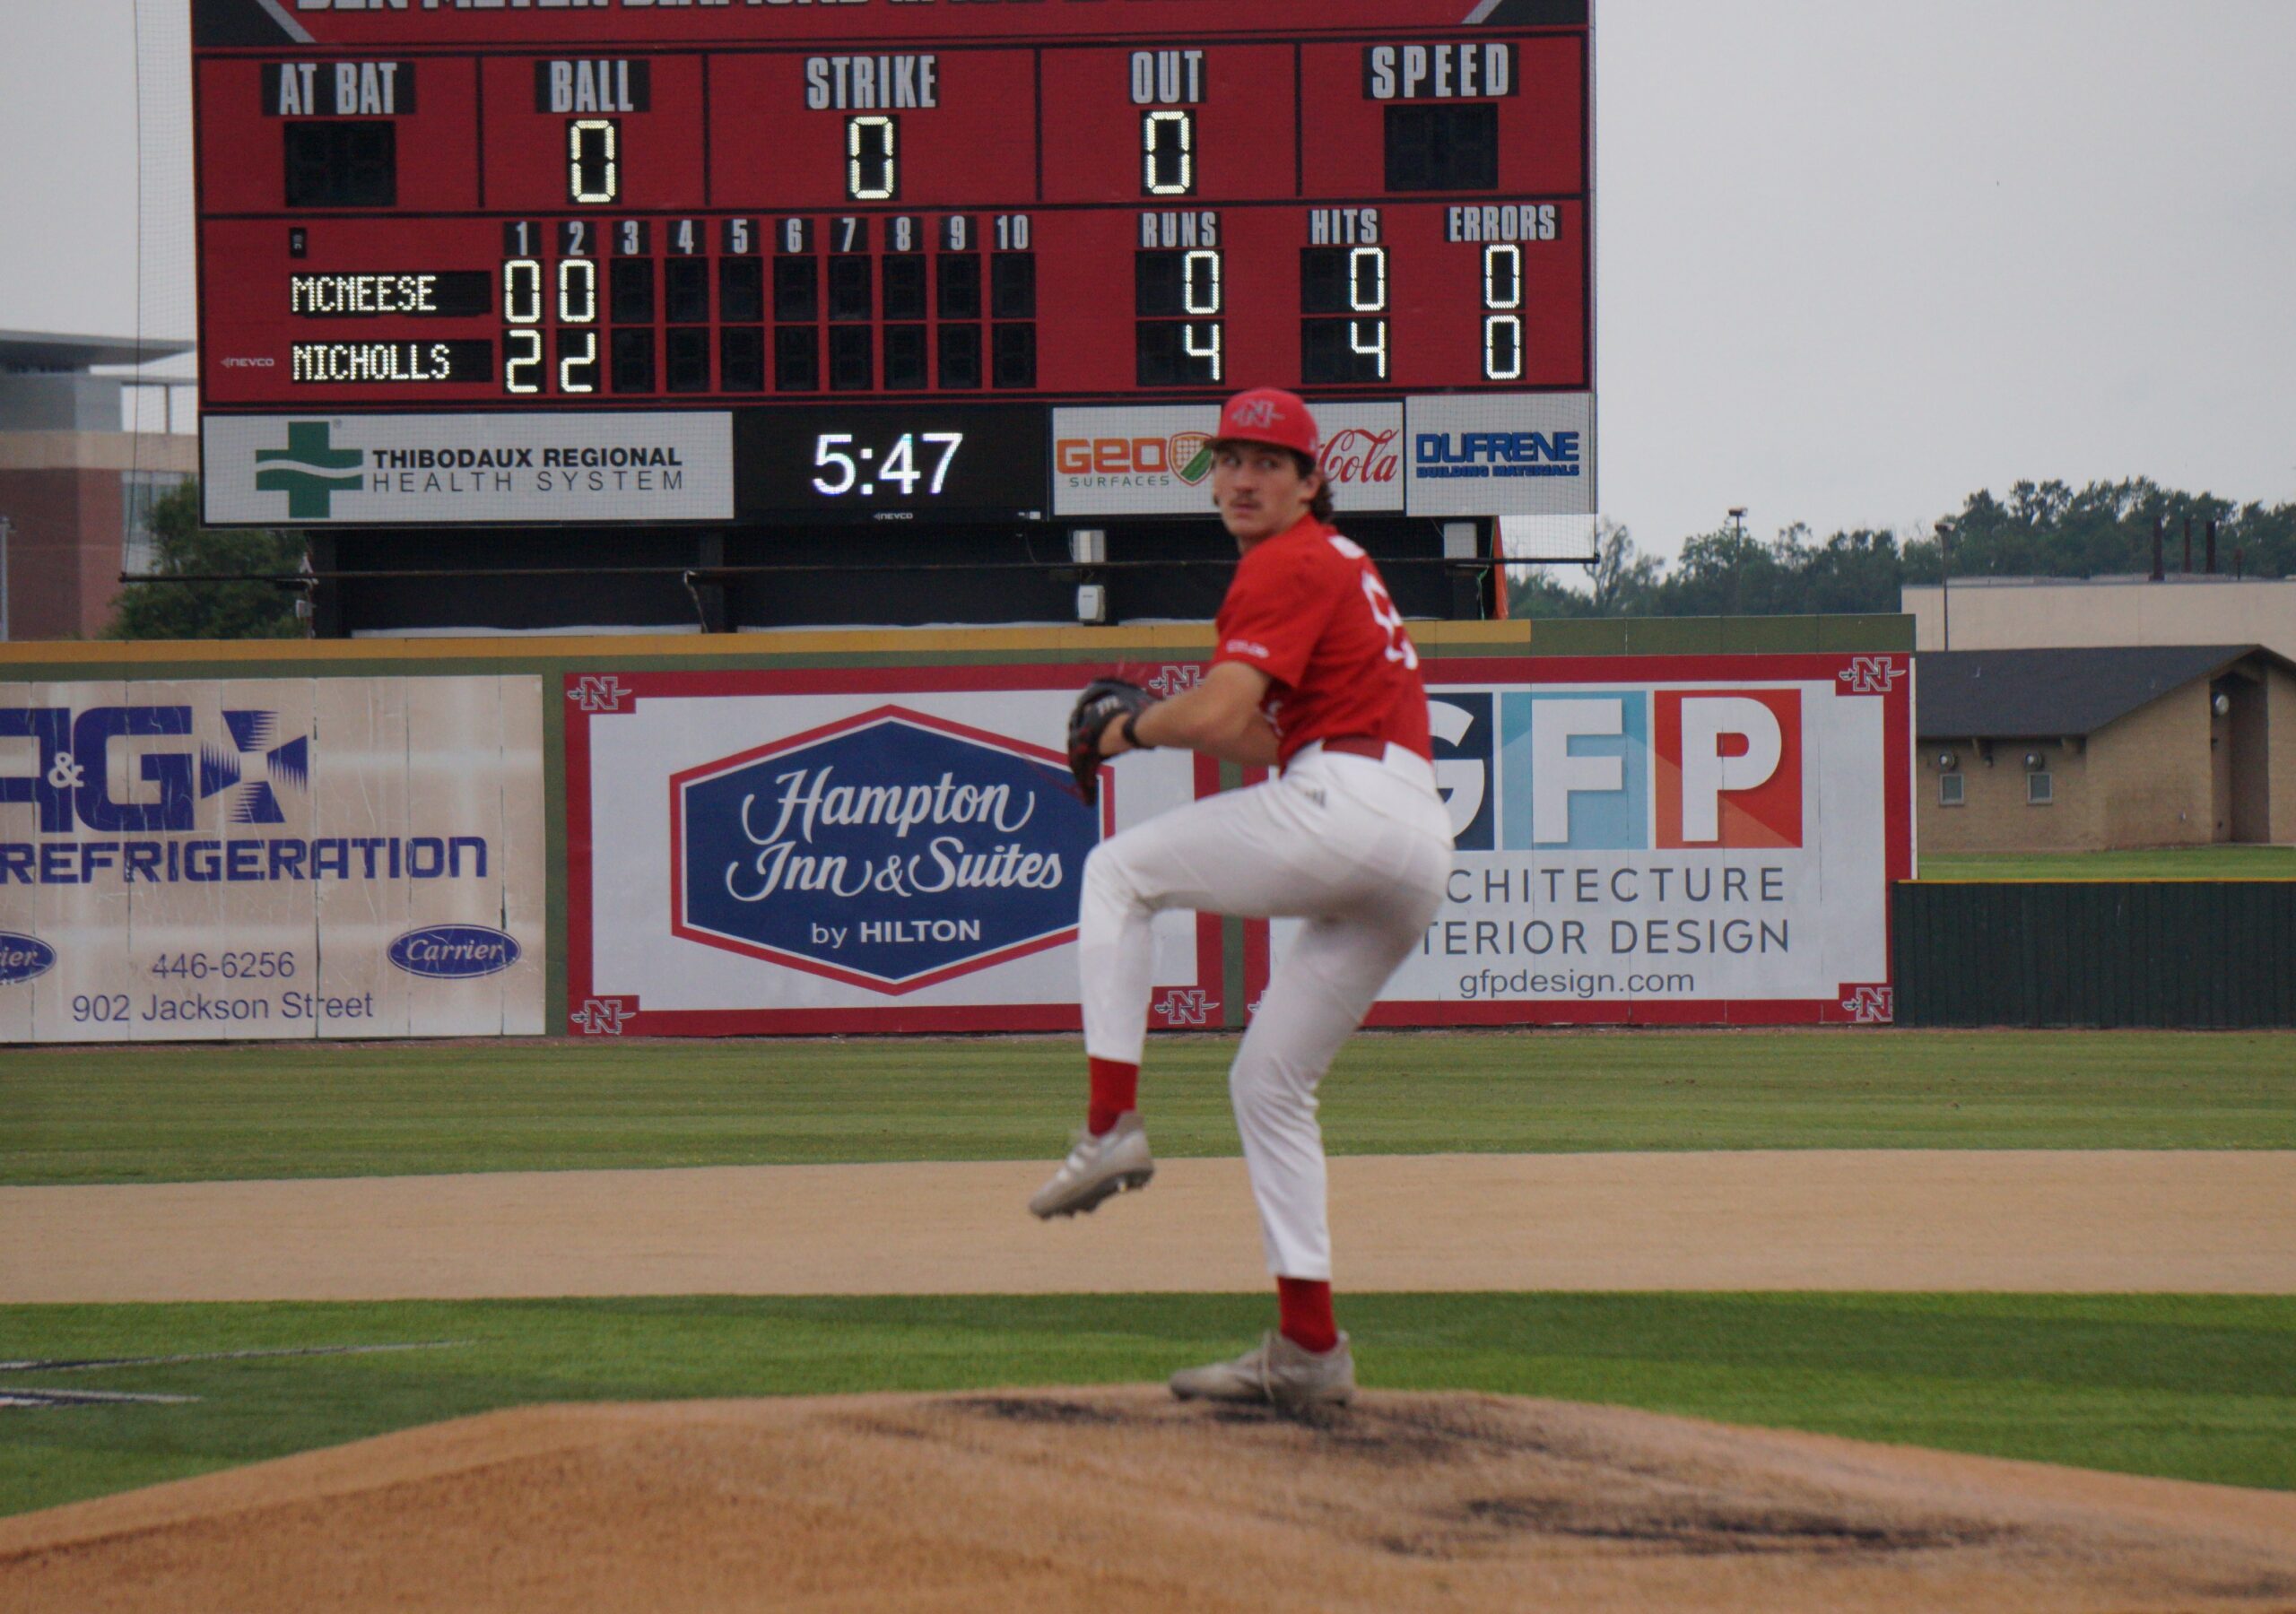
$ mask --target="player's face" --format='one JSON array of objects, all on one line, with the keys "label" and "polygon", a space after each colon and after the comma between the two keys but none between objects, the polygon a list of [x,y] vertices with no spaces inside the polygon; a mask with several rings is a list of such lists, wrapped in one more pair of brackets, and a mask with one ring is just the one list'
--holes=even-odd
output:
[{"label": "player's face", "polygon": [[1302,475],[1297,458],[1283,448],[1246,443],[1224,446],[1215,453],[1213,477],[1213,500],[1230,534],[1245,548],[1287,531],[1307,514],[1320,478],[1319,472]]}]

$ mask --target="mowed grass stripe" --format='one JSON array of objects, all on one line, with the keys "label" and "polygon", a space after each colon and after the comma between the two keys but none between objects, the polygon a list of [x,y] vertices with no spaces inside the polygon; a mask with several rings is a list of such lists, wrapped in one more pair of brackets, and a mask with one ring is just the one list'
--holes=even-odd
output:
[{"label": "mowed grass stripe", "polygon": [[[1071,1040],[547,1043],[113,1047],[0,1052],[0,1184],[25,1185],[718,1165],[1055,1158],[1083,1109],[1083,1057]],[[2296,1147],[2296,1034],[1836,1032],[1364,1035],[1350,1042],[1323,1091],[1327,1147],[1340,1154],[1781,1149],[2285,1149]],[[1232,1037],[1152,1041],[1142,1093],[1158,1152],[1170,1158],[1239,1151],[1225,1083]]]},{"label": "mowed grass stripe", "polygon": [[[378,1355],[251,1358],[88,1371],[0,1374],[0,1386],[192,1395],[191,1403],[0,1411],[0,1513],[16,1513],[517,1404],[1156,1382],[1178,1367],[1235,1351],[1270,1323],[1270,1302],[1257,1296],[693,1299],[531,1302],[0,1307],[0,1357],[10,1360],[131,1357],[425,1341],[460,1341],[454,1348]],[[1989,1454],[2239,1485],[2296,1489],[2296,1298],[1870,1295],[1393,1295],[1343,1297],[1366,1386],[1548,1396]]]},{"label": "mowed grass stripe", "polygon": [[2296,846],[2225,845],[2109,851],[1970,854],[1924,854],[1918,862],[1922,881],[2152,881],[2296,880]]}]

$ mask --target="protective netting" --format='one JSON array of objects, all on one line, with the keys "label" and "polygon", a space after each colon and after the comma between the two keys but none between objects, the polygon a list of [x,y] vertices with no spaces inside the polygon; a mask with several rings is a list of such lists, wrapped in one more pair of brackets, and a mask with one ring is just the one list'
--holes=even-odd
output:
[{"label": "protective netting", "polygon": [[1511,558],[1555,563],[1592,561],[1596,557],[1599,516],[1593,515],[1508,516],[1500,523],[1501,545],[1505,553]]},{"label": "protective netting", "polygon": [[[187,0],[116,0],[132,21],[135,46],[138,208],[135,337],[140,346],[192,341],[196,334],[193,135],[191,108],[189,4]],[[196,394],[189,386],[130,386],[126,426],[135,433],[191,432],[196,427]],[[137,372],[143,382],[188,381],[196,377],[195,354],[147,361]]]}]

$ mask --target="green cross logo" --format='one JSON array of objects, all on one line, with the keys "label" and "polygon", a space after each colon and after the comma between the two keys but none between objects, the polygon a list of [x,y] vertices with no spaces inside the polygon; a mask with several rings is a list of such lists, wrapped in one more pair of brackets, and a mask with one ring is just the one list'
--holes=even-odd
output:
[{"label": "green cross logo", "polygon": [[287,492],[291,520],[318,521],[332,518],[332,498],[336,491],[358,491],[364,482],[359,468],[364,464],[365,450],[332,446],[330,423],[325,421],[291,421],[286,448],[258,448],[254,456],[258,465],[272,465],[257,473],[255,482],[257,490]]}]

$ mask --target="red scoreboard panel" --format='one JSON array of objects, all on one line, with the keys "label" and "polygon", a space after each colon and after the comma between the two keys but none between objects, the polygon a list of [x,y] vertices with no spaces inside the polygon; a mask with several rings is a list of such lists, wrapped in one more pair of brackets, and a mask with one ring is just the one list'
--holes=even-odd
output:
[{"label": "red scoreboard panel", "polygon": [[1026,519],[1205,514],[1204,442],[1218,399],[1246,385],[1294,387],[1325,417],[1342,509],[1473,516],[1593,510],[1591,30],[1580,0],[194,0],[204,462],[210,520],[278,525]]}]

